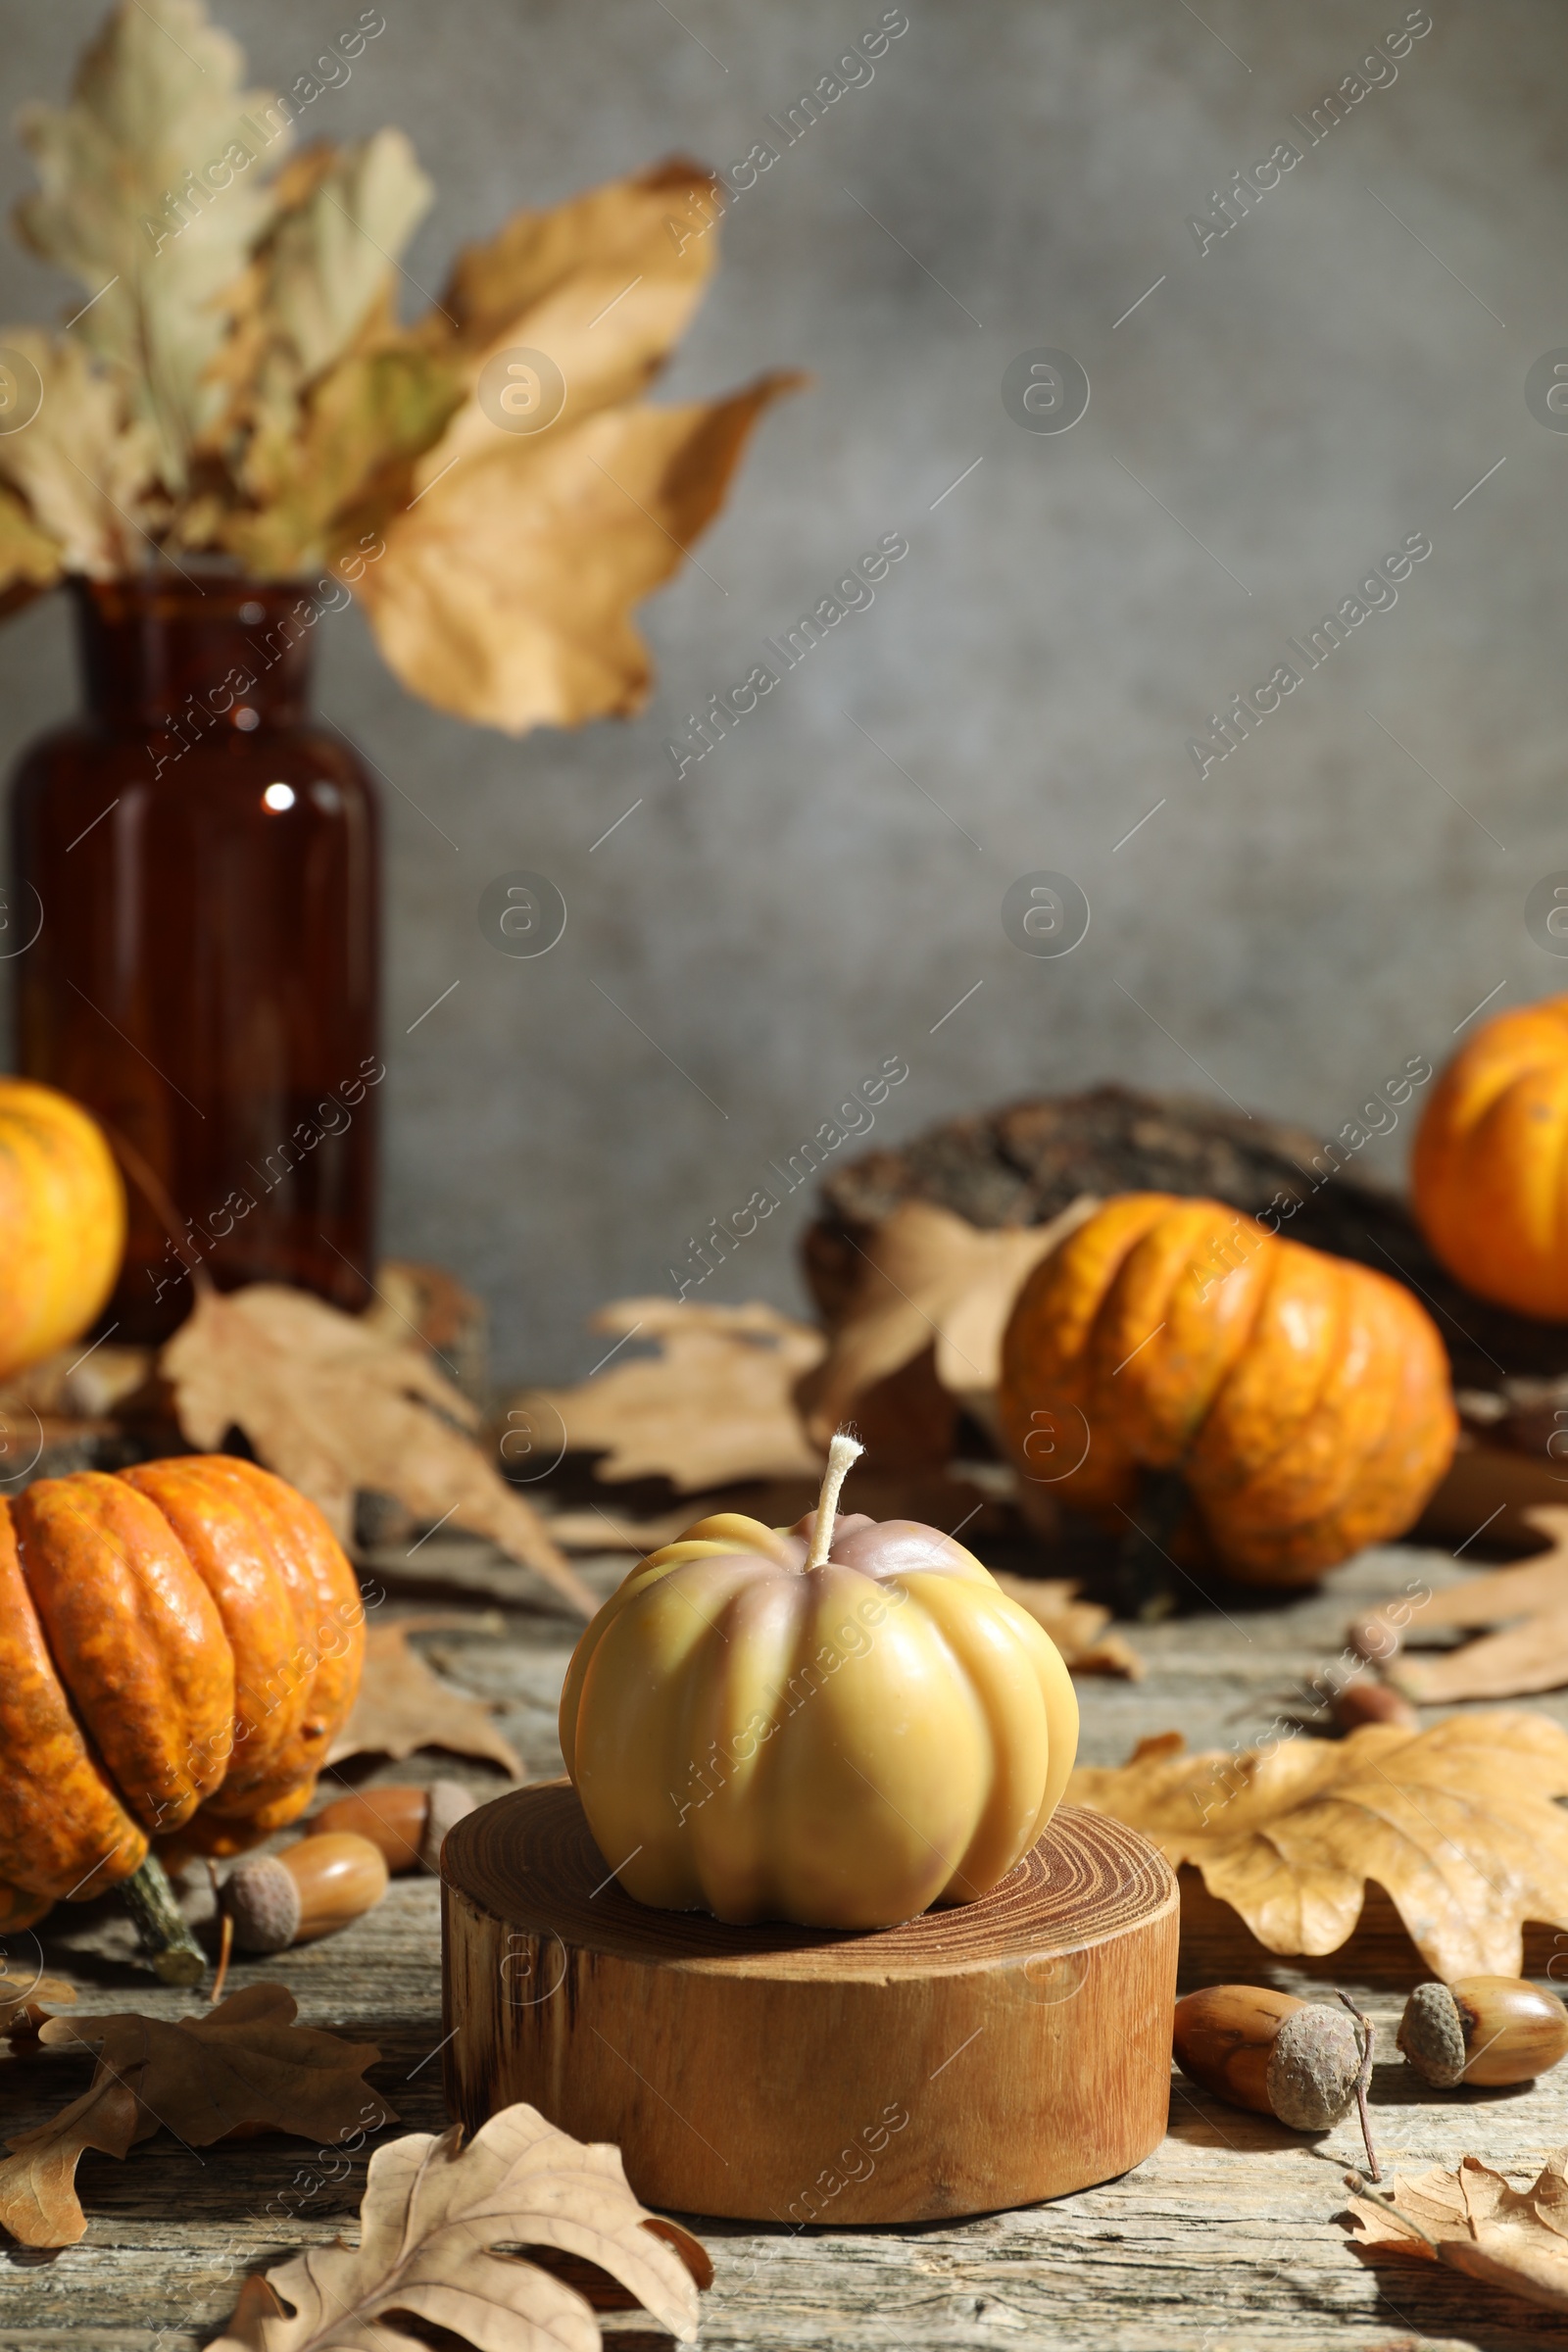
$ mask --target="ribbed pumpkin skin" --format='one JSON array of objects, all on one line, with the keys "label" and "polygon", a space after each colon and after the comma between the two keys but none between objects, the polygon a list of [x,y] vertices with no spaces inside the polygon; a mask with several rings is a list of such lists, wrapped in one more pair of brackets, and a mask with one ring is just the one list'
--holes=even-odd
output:
[{"label": "ribbed pumpkin skin", "polygon": [[123,1256],[126,1223],[123,1187],[103,1133],[83,1108],[57,1091],[33,1082],[0,1077],[0,1380],[74,1341],[89,1328],[109,1298]]},{"label": "ribbed pumpkin skin", "polygon": [[301,1813],[357,1691],[365,1646],[364,1611],[355,1575],[318,1511],[282,1481],[250,1464],[216,1455],[149,1464],[119,1476],[85,1473],[37,1482],[0,1512],[0,1929],[42,1901],[95,1895],[141,1865],[151,1832],[206,1852],[236,1853]]},{"label": "ribbed pumpkin skin", "polygon": [[1431,1249],[1453,1275],[1480,1296],[1543,1320],[1568,1320],[1568,995],[1499,1014],[1479,1030],[1445,1068],[1421,1121],[1412,1157],[1411,1183],[1415,1213]]},{"label": "ribbed pumpkin skin", "polygon": [[1054,1810],[1074,1762],[1079,1715],[1069,1674],[1051,1640],[963,1547],[934,1528],[851,1514],[837,1520],[827,1563],[806,1566],[813,1514],[789,1531],[727,1512],[703,1520],[635,1568],[583,1633],[568,1669],[559,1717],[563,1752],[595,1839],[628,1894],[653,1907],[707,1910],[731,1923],[779,1918],[833,1929],[876,1929],[913,1917],[934,1902],[971,1902],[996,1886],[1032,1846]]},{"label": "ribbed pumpkin skin", "polygon": [[1276,1237],[1220,1202],[1139,1193],[1113,1199],[1036,1268],[1016,1301],[1004,1339],[999,1407],[1007,1446],[1024,1475],[1039,1478],[1043,1462],[1071,1462],[1089,1438],[1083,1462],[1044,1490],[1120,1531],[1127,1527],[1145,1468],[1181,1474],[1217,1562],[1241,1580],[1276,1586],[1299,1585],[1411,1524],[1451,1458],[1457,1428],[1444,1348],[1430,1318],[1406,1289],[1382,1275]]}]

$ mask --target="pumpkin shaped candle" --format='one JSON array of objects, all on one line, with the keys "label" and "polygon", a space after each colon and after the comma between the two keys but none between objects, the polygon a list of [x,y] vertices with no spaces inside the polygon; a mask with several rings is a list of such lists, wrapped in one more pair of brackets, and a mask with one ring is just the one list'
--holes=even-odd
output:
[{"label": "pumpkin shaped candle", "polygon": [[787,1531],[730,1512],[704,1519],[633,1570],[581,1636],[566,1678],[560,1715],[563,1753],[596,1841],[628,1894],[655,1907],[706,1910],[736,1924],[774,1918],[840,1930],[890,1927],[933,1904],[974,1901],[1006,1876],[1034,1843],[1054,1810],[1074,1762],[1079,1715],[1069,1674],[1050,1638],[953,1538],[918,1523],[835,1515],[839,1489],[859,1446],[836,1436],[818,1508]]}]

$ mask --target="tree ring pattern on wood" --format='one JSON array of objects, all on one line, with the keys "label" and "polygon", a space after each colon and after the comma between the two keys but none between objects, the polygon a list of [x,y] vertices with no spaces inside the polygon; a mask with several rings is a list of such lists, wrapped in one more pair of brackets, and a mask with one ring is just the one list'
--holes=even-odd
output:
[{"label": "tree ring pattern on wood", "polygon": [[1176,1878],[1138,1833],[1109,1818],[1064,1807],[1020,1865],[984,1898],[873,1933],[833,1933],[778,1922],[736,1928],[702,1914],[653,1910],[626,1897],[594,1842],[567,1782],[516,1790],[470,1814],[450,1832],[442,1857],[448,2102],[472,2130],[499,2106],[524,2098],[575,2136],[619,2144],[634,2190],[651,2204],[802,2226],[912,2220],[992,2210],[1064,2192],[1130,2169],[1165,2131],[1179,1914]]}]

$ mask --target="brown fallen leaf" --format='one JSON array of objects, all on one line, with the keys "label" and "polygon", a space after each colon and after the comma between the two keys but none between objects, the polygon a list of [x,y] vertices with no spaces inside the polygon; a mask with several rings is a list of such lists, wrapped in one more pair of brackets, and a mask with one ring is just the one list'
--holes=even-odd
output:
[{"label": "brown fallen leaf", "polygon": [[[1383,1665],[1388,1681],[1406,1697],[1423,1705],[1532,1694],[1568,1687],[1568,1505],[1532,1506],[1522,1514],[1529,1528],[1545,1538],[1548,1547],[1541,1555],[1360,1619],[1350,1631],[1353,1644]],[[1430,1658],[1401,1654],[1411,1636],[1442,1629],[1476,1629],[1492,1626],[1505,1629]]]},{"label": "brown fallen leaf", "polygon": [[165,2127],[190,2147],[205,2146],[247,2125],[326,2143],[396,2121],[395,2111],[362,2080],[366,2069],[379,2061],[379,2049],[293,2024],[298,2004],[284,1985],[266,1982],[246,1987],[213,2010],[172,2024],[132,2012],[47,2020],[38,2034],[45,2047],[97,2051],[91,2085],[45,2126],[7,2140],[13,2154],[0,2165],[0,2224],[25,2245],[57,2247],[75,2243],[87,2226],[74,2183],[77,2162],[89,2147],[122,2160],[131,2146]]},{"label": "brown fallen leaf", "polygon": [[160,1369],[172,1385],[180,1427],[193,1446],[218,1448],[233,1425],[244,1431],[262,1461],[315,1500],[346,1543],[356,1487],[392,1494],[426,1524],[443,1520],[492,1538],[507,1553],[538,1572],[586,1617],[599,1605],[548,1535],[533,1506],[514,1491],[464,1431],[478,1422],[477,1408],[436,1369],[423,1349],[405,1345],[297,1290],[258,1283],[225,1297],[204,1286],[188,1318],[162,1350]]},{"label": "brown fallen leaf", "polygon": [[1483,1536],[1488,1546],[1528,1548],[1531,1541],[1526,1515],[1537,1505],[1556,1506],[1568,1499],[1568,1479],[1544,1456],[1536,1459],[1463,1425],[1453,1459],[1410,1533],[1412,1541],[1460,1549]]},{"label": "brown fallen leaf", "polygon": [[913,1200],[903,1203],[881,1222],[859,1251],[858,1276],[825,1359],[803,1378],[797,1396],[808,1434],[824,1448],[836,1428],[853,1419],[870,1446],[925,1460],[946,1458],[960,1406],[990,1426],[1004,1333],[1019,1290],[1036,1263],[1099,1204],[1085,1196],[1045,1225],[983,1231],[946,1209]]},{"label": "brown fallen leaf", "polygon": [[1102,1631],[1111,1621],[1111,1610],[1080,1598],[1076,1582],[1028,1578],[993,1569],[993,1579],[1003,1592],[1032,1615],[1052,1639],[1071,1672],[1102,1673],[1137,1681],[1146,1673],[1145,1662],[1122,1635]]},{"label": "brown fallen leaf", "polygon": [[602,2340],[593,2302],[514,2249],[542,2250],[596,2266],[627,2291],[595,2296],[599,2308],[639,2306],[681,2342],[697,2336],[699,2289],[711,2283],[712,2266],[702,2243],[677,2225],[647,2213],[631,2194],[617,2148],[579,2143],[520,2102],[493,2115],[465,2148],[461,2126],[440,2135],[411,2134],[378,2149],[370,2159],[358,2246],[321,2245],[248,2281],[226,2331],[208,2352],[326,2352],[326,2347],[412,2347],[412,2339],[395,2322],[403,2314],[484,2352],[531,2352],[548,2344],[564,2352],[595,2352]]},{"label": "brown fallen leaf", "polygon": [[353,1712],[328,1752],[328,1765],[354,1754],[381,1754],[399,1761],[421,1749],[434,1747],[494,1760],[515,1779],[524,1778],[523,1760],[490,1721],[494,1703],[462,1691],[435,1675],[408,1639],[415,1633],[458,1628],[473,1631],[472,1617],[440,1614],[407,1617],[368,1629],[365,1667]]},{"label": "brown fallen leaf", "polygon": [[1568,2314],[1568,2148],[1551,2153],[1532,2186],[1521,2192],[1474,2156],[1466,2155],[1454,2171],[1434,2168],[1416,2179],[1395,2178],[1390,2201],[1362,2194],[1351,2196],[1349,2226],[1359,2230],[1353,2250],[1367,2259],[1390,2257],[1442,2263],[1545,2309]]},{"label": "brown fallen leaf", "polygon": [[1568,1927],[1568,1815],[1552,1799],[1568,1793],[1568,1731],[1543,1716],[1515,1709],[1451,1717],[1422,1732],[1373,1723],[1335,1742],[1287,1738],[1269,1749],[1188,1754],[1179,1732],[1143,1741],[1123,1768],[1079,1767],[1068,1786],[1067,1799],[1131,1824],[1158,1845],[1172,1865],[1196,1864],[1210,1894],[1232,1905],[1257,1939],[1275,1953],[1320,1956],[1340,1948],[1357,1925],[1368,1878],[1384,1886],[1428,1967],[1445,1982],[1472,1974],[1520,1975],[1524,1921]]},{"label": "brown fallen leaf", "polygon": [[[820,1478],[823,1453],[808,1440],[792,1400],[794,1384],[823,1353],[822,1335],[760,1302],[732,1306],[696,1304],[658,1296],[613,1301],[592,1316],[591,1329],[659,1343],[658,1357],[620,1361],[574,1388],[535,1391],[518,1398],[508,1418],[513,1431],[533,1448],[558,1432],[567,1451],[607,1451],[594,1473],[603,1482],[662,1475],[684,1493],[750,1479]],[[502,1457],[509,1458],[509,1436],[502,1435]]]}]

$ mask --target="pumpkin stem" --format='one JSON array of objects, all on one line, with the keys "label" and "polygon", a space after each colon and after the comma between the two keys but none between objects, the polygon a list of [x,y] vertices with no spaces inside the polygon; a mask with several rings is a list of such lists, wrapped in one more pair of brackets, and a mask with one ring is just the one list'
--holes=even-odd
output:
[{"label": "pumpkin stem", "polygon": [[207,1970],[207,1959],[182,1913],[166,1871],[157,1856],[150,1852],[138,1870],[120,1884],[119,1889],[135,1923],[143,1951],[150,1955],[153,1973],[163,1984],[189,1986],[200,1982]]},{"label": "pumpkin stem", "polygon": [[861,1444],[841,1429],[831,1440],[815,1516],[814,1530],[807,1564],[808,1569],[816,1569],[826,1563],[831,1545],[840,1494],[849,1470],[865,1449]]},{"label": "pumpkin stem", "polygon": [[1154,1622],[1173,1613],[1178,1599],[1174,1579],[1177,1572],[1168,1547],[1189,1505],[1188,1490],[1178,1472],[1143,1470],[1136,1515],[1122,1512],[1127,1524],[1117,1562],[1122,1603],[1129,1614],[1145,1622]]}]

